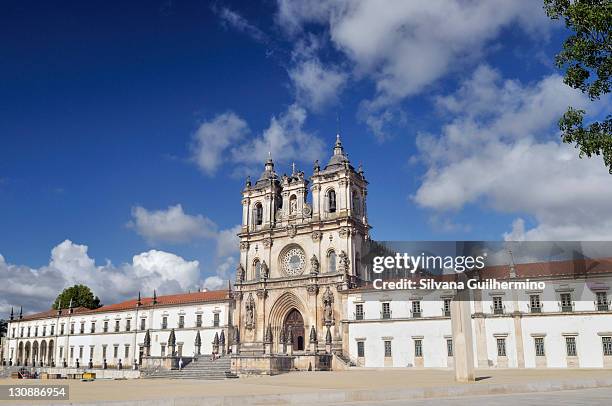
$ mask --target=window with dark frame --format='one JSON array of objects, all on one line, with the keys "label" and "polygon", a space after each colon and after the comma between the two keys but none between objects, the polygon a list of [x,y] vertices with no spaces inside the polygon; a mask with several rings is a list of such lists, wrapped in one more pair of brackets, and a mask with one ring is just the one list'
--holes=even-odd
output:
[{"label": "window with dark frame", "polygon": [[358,357],[362,358],[366,356],[365,355],[364,341],[358,341],[357,344],[357,353]]},{"label": "window with dark frame", "polygon": [[541,313],[541,308],[540,295],[538,294],[534,294],[530,295],[530,312],[533,313]]},{"label": "window with dark frame", "polygon": [[612,336],[605,336],[603,337],[602,338],[602,343],[603,355],[606,356],[612,356]]},{"label": "window with dark frame", "polygon": [[213,326],[215,327],[219,327],[220,323],[220,318],[219,313],[214,313],[213,316]]},{"label": "window with dark frame", "polygon": [[577,338],[573,336],[570,336],[566,337],[566,352],[567,356],[569,356],[573,357],[577,356],[576,339]]},{"label": "window with dark frame", "polygon": [[452,339],[448,339],[446,340],[447,350],[447,355],[448,357],[452,357],[453,355],[453,343]]},{"label": "window with dark frame", "polygon": [[355,311],[355,316],[356,320],[363,320],[364,316],[363,308],[363,304],[356,304]]},{"label": "window with dark frame", "polygon": [[382,318],[385,319],[390,319],[391,317],[390,303],[387,302],[383,302],[382,305]]},{"label": "window with dark frame", "polygon": [[201,327],[202,325],[202,314],[197,314],[196,317],[196,327]]},{"label": "window with dark frame", "polygon": [[506,351],[506,339],[504,338],[497,338],[497,353],[498,357],[503,357],[507,356]]},{"label": "window with dark frame", "polygon": [[392,355],[392,350],[391,341],[389,340],[385,340],[384,343],[384,356],[387,357],[391,357]]},{"label": "window with dark frame", "polygon": [[422,341],[421,339],[415,339],[414,341],[414,345],[415,357],[419,357],[419,358],[423,356]]},{"label": "window with dark frame", "polygon": [[535,350],[536,356],[542,357],[545,356],[544,338],[542,337],[535,337],[534,340]]}]

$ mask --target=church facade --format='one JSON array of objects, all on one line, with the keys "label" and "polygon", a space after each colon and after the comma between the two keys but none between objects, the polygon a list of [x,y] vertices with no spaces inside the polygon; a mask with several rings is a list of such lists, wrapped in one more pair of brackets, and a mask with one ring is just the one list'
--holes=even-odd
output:
[{"label": "church facade", "polygon": [[[263,172],[254,184],[248,180],[242,194],[242,228],[240,234],[240,264],[236,273],[234,318],[237,322],[237,335],[239,343],[236,356],[236,369],[245,372],[262,368],[272,371],[286,361],[287,356],[302,358],[312,367],[328,368],[332,353],[340,353],[349,333],[341,322],[344,318],[347,296],[343,293],[356,286],[359,278],[361,253],[369,234],[366,205],[367,183],[363,173],[352,166],[338,137],[328,163],[323,168],[316,161],[310,181],[294,165],[291,175],[277,176],[271,157],[266,163]],[[327,354],[327,358],[316,355]]]}]

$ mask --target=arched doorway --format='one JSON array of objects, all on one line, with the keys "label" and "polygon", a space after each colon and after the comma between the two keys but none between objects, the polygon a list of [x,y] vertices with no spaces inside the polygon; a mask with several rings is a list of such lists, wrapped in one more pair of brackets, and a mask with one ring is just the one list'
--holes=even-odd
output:
[{"label": "arched doorway", "polygon": [[52,366],[54,366],[54,352],[55,350],[54,345],[54,341],[52,340],[50,340],[48,346],[48,348],[47,353],[48,351],[47,360],[47,365]]},{"label": "arched doorway", "polygon": [[17,359],[16,364],[19,365],[23,365],[24,357],[24,343],[20,341],[17,354]]},{"label": "arched doorway", "polygon": [[47,348],[47,344],[45,340],[43,340],[40,345],[40,351],[39,364],[42,366],[46,365]]},{"label": "arched doorway", "polygon": [[285,334],[287,337],[289,333],[289,329],[291,329],[293,340],[292,345],[294,350],[300,351],[304,351],[304,342],[305,334],[304,323],[303,318],[300,312],[296,309],[292,309],[287,315],[285,319],[284,326],[285,330]]},{"label": "arched doorway", "polygon": [[30,342],[27,342],[25,345],[24,361],[24,365],[28,366],[30,362],[31,350],[31,346]]},{"label": "arched doorway", "polygon": [[37,341],[34,341],[32,347],[32,366],[36,366],[38,361],[39,351],[39,345]]}]

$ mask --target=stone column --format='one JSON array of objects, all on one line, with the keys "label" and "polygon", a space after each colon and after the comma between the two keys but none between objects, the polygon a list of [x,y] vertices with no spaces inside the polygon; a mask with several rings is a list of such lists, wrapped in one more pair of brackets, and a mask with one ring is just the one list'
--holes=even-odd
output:
[{"label": "stone column", "polygon": [[451,304],[451,315],[452,331],[454,351],[455,379],[458,382],[468,382],[475,381],[473,345],[471,315],[469,296],[469,292],[466,288],[458,291],[454,299]]}]

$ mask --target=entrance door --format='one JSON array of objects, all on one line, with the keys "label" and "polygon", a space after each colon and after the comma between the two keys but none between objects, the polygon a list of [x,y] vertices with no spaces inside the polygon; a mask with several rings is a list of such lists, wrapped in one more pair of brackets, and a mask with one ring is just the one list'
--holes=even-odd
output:
[{"label": "entrance door", "polygon": [[304,351],[304,339],[305,335],[304,322],[301,314],[296,308],[290,311],[285,320],[285,333],[288,337],[288,332],[291,327],[293,339],[292,345],[294,350],[300,351]]}]

